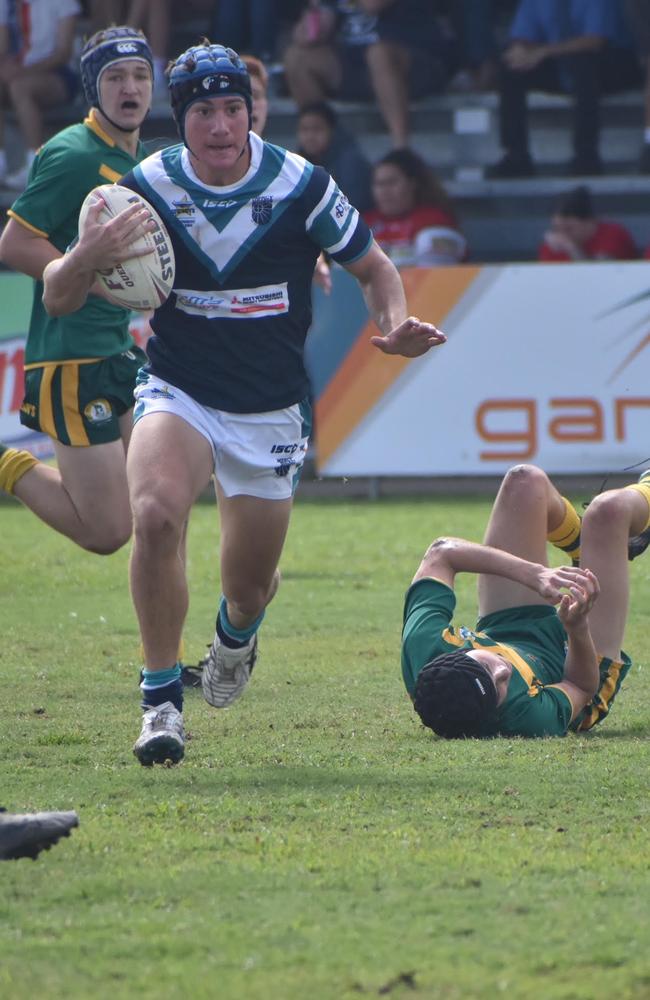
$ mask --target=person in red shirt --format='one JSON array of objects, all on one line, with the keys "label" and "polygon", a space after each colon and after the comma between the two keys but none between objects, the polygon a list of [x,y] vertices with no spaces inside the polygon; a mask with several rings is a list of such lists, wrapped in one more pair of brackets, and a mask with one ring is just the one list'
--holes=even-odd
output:
[{"label": "person in red shirt", "polygon": [[375,208],[363,214],[377,242],[397,267],[454,264],[463,261],[467,255],[466,241],[459,231],[456,217],[446,192],[430,167],[415,153],[405,148],[391,152],[374,166],[372,178],[372,193]]},{"label": "person in red shirt", "polygon": [[639,252],[631,235],[623,225],[615,222],[600,220],[595,216],[590,189],[585,186],[579,186],[568,193],[560,202],[552,218],[550,229],[545,233],[543,241],[538,251],[538,260],[546,262],[597,260],[631,260],[639,258]]}]

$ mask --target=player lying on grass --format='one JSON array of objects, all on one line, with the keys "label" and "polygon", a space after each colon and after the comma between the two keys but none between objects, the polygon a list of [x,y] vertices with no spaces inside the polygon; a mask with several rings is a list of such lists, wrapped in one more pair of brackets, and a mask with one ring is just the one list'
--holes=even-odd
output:
[{"label": "player lying on grass", "polygon": [[[582,521],[540,468],[520,464],[507,472],[494,504],[483,545],[456,538],[438,538],[427,550],[405,599],[401,671],[421,721],[442,737],[538,736],[565,735],[569,729],[586,731],[604,719],[632,663],[621,648],[628,606],[628,539],[645,530],[650,524],[650,472],[644,473],[636,484],[602,493],[591,502]],[[450,626],[456,602],[453,586],[457,572],[478,573],[478,622],[475,629]],[[580,561],[580,566],[547,567],[547,540]]]}]

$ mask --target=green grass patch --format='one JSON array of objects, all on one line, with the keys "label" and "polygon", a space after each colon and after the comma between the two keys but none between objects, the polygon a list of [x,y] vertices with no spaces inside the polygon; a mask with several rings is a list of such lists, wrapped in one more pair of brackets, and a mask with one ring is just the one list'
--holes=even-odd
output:
[{"label": "green grass patch", "polygon": [[[13,811],[77,808],[82,826],[39,860],[0,863],[0,996],[13,998],[194,998],[312,1000],[517,998],[589,1000],[650,997],[648,738],[650,727],[647,614],[650,603],[650,556],[632,563],[633,591],[627,642],[635,664],[607,722],[591,735],[539,741],[441,742],[419,726],[398,673],[402,596],[424,549],[435,534],[448,533],[480,539],[489,509],[487,500],[451,499],[297,503],[283,562],[283,584],[262,628],[260,658],[250,689],[233,708],[218,714],[194,691],[186,695],[187,755],[179,768],[143,770],[130,751],[139,730],[138,633],[127,587],[127,550],[104,559],[80,552],[15,504],[0,505],[0,597],[4,632],[0,655],[0,802]],[[185,634],[188,661],[199,659],[210,639],[219,592],[216,513],[208,504],[192,513],[189,540],[190,611]],[[461,576],[458,621],[475,621],[474,581]]]}]

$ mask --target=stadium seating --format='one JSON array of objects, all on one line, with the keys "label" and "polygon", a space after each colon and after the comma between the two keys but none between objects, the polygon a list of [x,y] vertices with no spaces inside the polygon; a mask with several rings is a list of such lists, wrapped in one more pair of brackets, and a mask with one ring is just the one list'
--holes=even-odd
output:
[{"label": "stadium seating", "polygon": [[[535,178],[513,181],[483,180],[484,167],[498,159],[497,96],[493,93],[434,96],[414,105],[412,117],[412,144],[439,172],[456,204],[474,261],[532,260],[556,196],[576,181],[565,176],[564,168],[571,156],[570,140],[571,118],[569,101],[562,97],[534,93],[530,99],[531,151],[539,167]],[[643,105],[641,93],[627,93],[603,98],[601,146],[606,173],[589,181],[597,199],[599,215],[614,218],[628,227],[642,248],[650,243],[650,224],[646,218],[650,176],[639,175],[636,165],[642,136]],[[372,162],[390,149],[378,111],[368,104],[334,103],[344,126],[356,136]],[[297,118],[294,103],[285,97],[272,97],[266,139],[290,147],[294,144]],[[176,132],[166,107],[156,104],[143,130],[143,137],[155,148],[176,140]],[[50,134],[84,115],[82,103],[73,108],[60,109],[46,117]],[[0,208],[7,208],[15,195],[0,187]],[[7,149],[11,149],[17,137],[8,120]]]}]

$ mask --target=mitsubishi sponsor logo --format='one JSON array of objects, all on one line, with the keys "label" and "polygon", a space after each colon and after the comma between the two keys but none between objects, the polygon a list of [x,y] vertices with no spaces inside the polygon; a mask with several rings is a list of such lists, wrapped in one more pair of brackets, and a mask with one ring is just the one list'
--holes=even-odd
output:
[{"label": "mitsubishi sponsor logo", "polygon": [[210,319],[215,318],[263,318],[287,313],[289,309],[288,285],[284,283],[248,289],[224,289],[217,293],[199,290],[176,289],[176,307],[186,313]]}]

